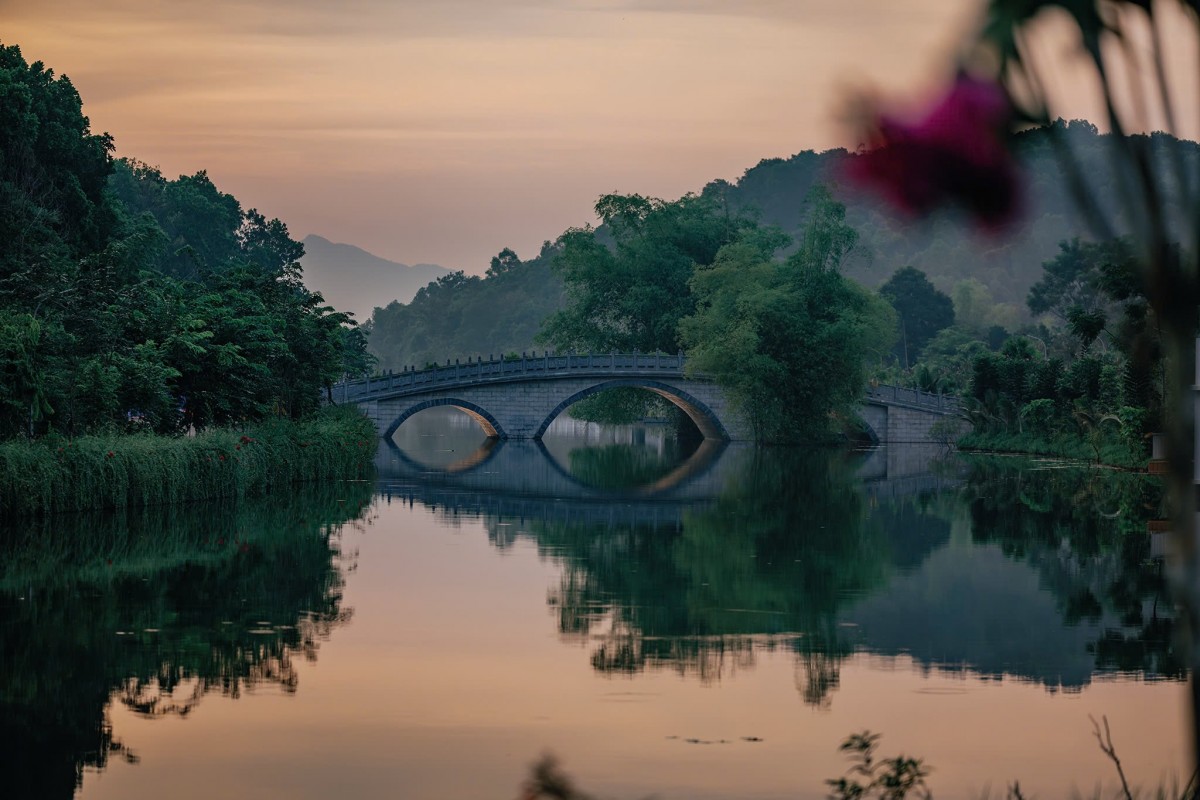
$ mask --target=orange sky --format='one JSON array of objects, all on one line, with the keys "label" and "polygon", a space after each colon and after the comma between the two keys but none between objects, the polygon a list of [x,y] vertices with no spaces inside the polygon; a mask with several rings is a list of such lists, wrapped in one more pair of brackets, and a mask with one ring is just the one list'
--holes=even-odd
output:
[{"label": "orange sky", "polygon": [[147,0],[0,0],[0,40],[72,77],[95,130],[113,133],[120,153],[160,166],[169,177],[205,168],[221,188],[287,224],[297,238],[312,232],[408,263],[427,261],[481,273],[492,255],[509,245],[525,258],[569,226],[592,221],[591,207],[600,193],[620,190],[673,198],[718,177],[734,179],[761,159],[854,144],[837,123],[836,110],[848,87],[868,85],[910,94],[936,84],[977,8],[962,0],[446,0],[209,0],[195,3]]},{"label": "orange sky", "polygon": [[614,190],[675,197],[718,177],[733,179],[762,158],[848,144],[833,118],[844,82],[872,82],[899,89],[930,82],[967,17],[962,0],[735,0],[349,0],[208,0],[202,3],[136,0],[0,0],[0,39],[73,79],[95,130],[113,133],[120,153],[158,165],[170,176],[205,168],[222,189],[288,223],[295,236],[315,233],[409,263],[428,261],[481,273],[491,256],[507,245],[528,257],[568,226],[589,222],[597,195]]}]

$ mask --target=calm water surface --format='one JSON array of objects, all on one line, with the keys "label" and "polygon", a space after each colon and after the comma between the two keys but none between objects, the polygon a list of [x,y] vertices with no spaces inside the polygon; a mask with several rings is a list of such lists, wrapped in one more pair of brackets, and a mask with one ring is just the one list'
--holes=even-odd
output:
[{"label": "calm water surface", "polygon": [[532,760],[553,751],[583,788],[605,798],[816,798],[845,768],[836,747],[850,732],[882,732],[881,754],[917,754],[933,765],[932,788],[942,797],[1000,795],[1013,778],[1041,798],[1062,797],[1116,778],[1095,745],[1088,716],[1107,715],[1127,774],[1147,787],[1184,768],[1185,690],[1156,541],[1146,534],[1146,518],[1157,516],[1159,487],[1142,477],[1029,462],[951,460],[912,448],[858,454],[683,446],[654,427],[604,429],[562,421],[542,445],[514,441],[489,447],[465,420],[428,411],[400,429],[397,447],[380,447],[377,481],[306,487],[270,502],[177,509],[123,517],[62,519],[0,535],[0,796],[50,798],[514,798]]}]

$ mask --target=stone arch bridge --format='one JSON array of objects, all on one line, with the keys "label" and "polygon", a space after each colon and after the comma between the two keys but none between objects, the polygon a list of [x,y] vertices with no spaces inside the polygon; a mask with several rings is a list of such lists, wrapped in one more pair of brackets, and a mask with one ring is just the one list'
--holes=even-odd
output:
[{"label": "stone arch bridge", "polygon": [[[616,387],[644,388],[666,399],[686,413],[706,439],[749,441],[755,439],[750,425],[733,407],[721,386],[705,376],[686,374],[683,354],[604,354],[523,356],[518,359],[478,359],[419,370],[407,370],[335,384],[330,395],[335,403],[355,403],[375,422],[382,438],[389,438],[411,415],[435,406],[453,406],[474,418],[488,437],[503,439],[540,439],[557,416],[582,399]],[[959,420],[959,403],[945,396],[881,385],[867,390],[859,412],[871,436],[881,444],[908,442],[928,443],[939,437],[933,426],[941,420]]]}]

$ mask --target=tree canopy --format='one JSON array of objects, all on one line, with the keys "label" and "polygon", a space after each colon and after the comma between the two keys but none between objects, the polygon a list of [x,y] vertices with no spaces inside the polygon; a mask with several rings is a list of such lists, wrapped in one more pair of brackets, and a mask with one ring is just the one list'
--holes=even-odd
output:
[{"label": "tree canopy", "polygon": [[345,373],[359,374],[369,367],[364,338],[347,315],[335,311],[303,286],[298,261],[304,250],[283,225],[219,191],[203,171],[168,181],[158,169],[133,160],[112,160],[112,138],[92,133],[74,86],[39,63],[26,64],[18,47],[0,45],[0,374],[0,436],[37,435],[51,430],[72,435],[102,428],[172,430],[257,419],[269,414],[301,415],[317,407],[320,391]]},{"label": "tree canopy", "polygon": [[860,398],[865,379],[864,364],[889,350],[894,336],[895,314],[880,298],[842,276],[838,269],[856,237],[845,221],[845,208],[820,190],[813,195],[802,247],[784,262],[773,257],[789,240],[776,229],[760,229],[722,248],[711,267],[697,269],[690,285],[696,297],[696,313],[682,321],[681,332],[688,349],[690,369],[711,375],[728,388],[761,439],[768,441],[816,440],[831,433],[833,417],[851,418],[853,404]]},{"label": "tree canopy", "polygon": [[932,337],[955,322],[954,306],[950,297],[936,289],[928,280],[925,273],[910,266],[896,271],[893,275],[879,290],[880,295],[886,299],[897,312],[900,336],[893,352],[900,364],[907,368],[918,361],[922,350]]},{"label": "tree canopy", "polygon": [[694,299],[687,285],[696,267],[712,264],[719,250],[753,225],[749,219],[725,214],[714,197],[688,195],[673,202],[633,195],[603,195],[594,207],[603,224],[604,237],[590,227],[570,229],[561,236],[554,266],[567,288],[567,305],[546,320],[540,337],[562,349],[609,351],[676,352],[681,344],[678,329],[680,320],[694,311]]}]

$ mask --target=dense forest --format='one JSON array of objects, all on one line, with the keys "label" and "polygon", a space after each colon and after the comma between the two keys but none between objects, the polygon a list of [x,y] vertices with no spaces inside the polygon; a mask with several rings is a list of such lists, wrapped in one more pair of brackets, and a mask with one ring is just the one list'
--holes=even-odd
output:
[{"label": "dense forest", "polygon": [[299,262],[304,247],[290,237],[286,226],[220,191],[203,171],[171,180],[155,168],[134,160],[114,160],[111,136],[93,133],[72,82],[38,62],[27,63],[18,47],[0,45],[0,377],[0,437],[121,430],[150,430],[167,433],[283,415],[295,418],[317,408],[321,390],[343,375],[370,369],[362,332],[302,284]]}]

